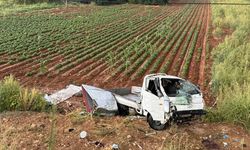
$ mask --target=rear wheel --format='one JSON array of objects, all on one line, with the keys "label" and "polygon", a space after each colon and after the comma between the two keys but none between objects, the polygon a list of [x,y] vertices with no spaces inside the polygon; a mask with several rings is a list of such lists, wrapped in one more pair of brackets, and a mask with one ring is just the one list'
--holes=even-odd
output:
[{"label": "rear wheel", "polygon": [[147,118],[147,120],[149,124],[150,127],[155,130],[162,130],[166,128],[168,124],[168,122],[164,124],[160,124],[162,123],[159,121],[157,121],[153,120],[152,116],[149,114]]},{"label": "rear wheel", "polygon": [[129,107],[121,104],[117,103],[118,107],[119,115],[124,116],[129,115]]}]

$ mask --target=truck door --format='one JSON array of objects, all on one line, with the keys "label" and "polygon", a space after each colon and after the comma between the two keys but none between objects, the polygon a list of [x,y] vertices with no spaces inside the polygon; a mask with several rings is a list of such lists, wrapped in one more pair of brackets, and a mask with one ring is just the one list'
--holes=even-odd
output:
[{"label": "truck door", "polygon": [[156,79],[149,79],[146,85],[145,90],[142,91],[142,106],[144,110],[148,111],[148,113],[150,113],[153,119],[153,120],[160,121],[164,121],[164,101],[162,93],[160,89],[159,78],[154,78]]}]

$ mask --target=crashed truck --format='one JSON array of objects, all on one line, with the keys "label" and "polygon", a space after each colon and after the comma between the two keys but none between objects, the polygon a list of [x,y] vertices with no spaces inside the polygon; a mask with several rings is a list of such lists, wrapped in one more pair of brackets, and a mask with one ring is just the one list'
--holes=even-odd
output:
[{"label": "crashed truck", "polygon": [[204,101],[202,93],[199,87],[193,84],[188,81],[178,77],[161,73],[156,74],[145,75],[143,82],[142,87],[133,86],[130,88],[125,88],[106,90],[91,86],[87,85],[82,85],[82,89],[83,99],[85,105],[88,112],[115,112],[117,111],[121,114],[129,114],[129,109],[133,109],[139,114],[146,117],[150,127],[156,130],[161,130],[169,126],[172,121],[176,120],[180,120],[184,118],[191,118],[197,115],[201,115],[205,114],[204,107]]}]

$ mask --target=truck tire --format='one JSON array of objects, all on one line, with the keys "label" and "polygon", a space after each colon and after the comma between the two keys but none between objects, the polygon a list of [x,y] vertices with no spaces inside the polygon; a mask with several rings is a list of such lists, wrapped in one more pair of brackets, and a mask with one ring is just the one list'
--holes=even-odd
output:
[{"label": "truck tire", "polygon": [[129,115],[129,107],[126,106],[118,103],[117,102],[119,115],[124,116]]},{"label": "truck tire", "polygon": [[162,125],[160,121],[154,121],[151,115],[149,114],[147,118],[147,120],[149,124],[150,127],[155,130],[164,130],[167,126],[168,122],[164,124],[163,123]]}]

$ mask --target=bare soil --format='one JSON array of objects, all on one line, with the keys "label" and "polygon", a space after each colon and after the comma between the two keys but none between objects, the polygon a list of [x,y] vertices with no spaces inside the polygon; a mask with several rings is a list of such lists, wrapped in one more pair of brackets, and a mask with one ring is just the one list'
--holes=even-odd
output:
[{"label": "bare soil", "polygon": [[[144,118],[132,116],[120,117],[122,116],[104,117],[81,115],[79,116],[81,101],[78,97],[71,100],[60,105],[58,109],[67,107],[69,109],[62,114],[62,111],[56,113],[54,123],[55,123],[54,132],[51,129],[53,123],[52,115],[48,113],[24,112],[8,112],[0,114],[0,138],[2,139],[0,142],[0,148],[19,149],[47,149],[53,141],[55,149],[103,149],[110,150],[113,144],[118,144],[121,150],[135,150],[143,149],[148,150],[157,149],[155,150],[167,149],[171,145],[183,147],[185,146],[189,149],[204,150],[218,150],[223,149],[234,150],[241,149],[245,150],[249,149],[250,138],[250,134],[241,127],[223,123],[205,123],[199,120],[183,123],[175,124],[163,131],[156,131],[151,129]],[[86,131],[88,135],[85,139],[80,139],[80,131]],[[76,121],[74,116],[78,116]],[[50,137],[55,134],[54,138]]]}]

